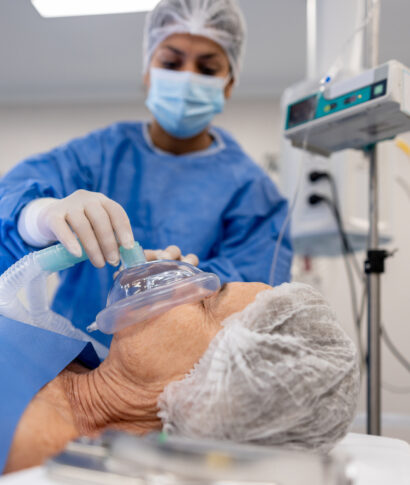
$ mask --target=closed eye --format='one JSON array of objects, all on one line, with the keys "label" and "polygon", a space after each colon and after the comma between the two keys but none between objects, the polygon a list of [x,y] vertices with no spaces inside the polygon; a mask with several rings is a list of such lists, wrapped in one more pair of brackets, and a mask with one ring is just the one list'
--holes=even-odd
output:
[{"label": "closed eye", "polygon": [[223,283],[218,293],[217,294],[218,298],[227,288],[228,284],[226,281],[225,283]]},{"label": "closed eye", "polygon": [[209,302],[214,299],[214,298],[219,299],[219,298],[227,288],[228,283],[226,282],[227,283],[223,283],[218,292],[207,298],[200,300],[199,304],[201,305],[203,309],[207,309]]}]

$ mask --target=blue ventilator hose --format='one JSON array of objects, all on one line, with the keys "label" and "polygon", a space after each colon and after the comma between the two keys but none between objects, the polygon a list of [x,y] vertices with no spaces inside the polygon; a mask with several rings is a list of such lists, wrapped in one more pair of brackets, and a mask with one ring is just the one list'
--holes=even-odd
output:
[{"label": "blue ventilator hose", "polygon": [[[205,272],[185,262],[172,260],[159,260],[147,262],[142,247],[136,241],[131,249],[119,248],[123,269],[118,274],[108,295],[107,306],[96,315],[96,321],[87,327],[88,332],[99,330],[107,334],[113,334],[128,326],[152,319],[178,305],[197,302],[214,294],[220,287],[220,281],[217,275]],[[74,256],[61,244],[57,244],[36,252],[29,253],[0,276],[0,315],[70,337],[93,343],[97,353],[102,359],[108,355],[108,349],[85,332],[77,328],[66,318],[50,309],[46,283],[46,279],[50,274],[67,269],[89,258],[82,247],[81,257]],[[28,302],[27,308],[19,299],[18,292],[25,288]]]},{"label": "blue ventilator hose", "polygon": [[[105,358],[108,353],[107,348],[84,332],[73,326],[69,320],[51,310],[49,306],[49,301],[46,284],[46,278],[52,273],[64,270],[88,259],[84,249],[80,257],[73,256],[62,244],[57,244],[41,250],[27,254],[4,272],[0,277],[0,314],[8,318],[59,333],[66,336],[92,342],[100,358]],[[139,243],[135,242],[134,247],[130,249],[120,248],[121,262],[126,269],[146,262],[143,250]],[[18,299],[18,292],[24,288],[26,290],[27,300],[27,307]]]},{"label": "blue ventilator hose", "polygon": [[[87,255],[82,245],[82,254],[79,258],[73,255],[61,244],[57,244],[41,250],[35,253],[42,270],[52,273],[64,270],[88,259]],[[126,268],[128,268],[147,262],[142,247],[136,241],[132,249],[126,249],[122,246],[119,247],[122,265]]]}]

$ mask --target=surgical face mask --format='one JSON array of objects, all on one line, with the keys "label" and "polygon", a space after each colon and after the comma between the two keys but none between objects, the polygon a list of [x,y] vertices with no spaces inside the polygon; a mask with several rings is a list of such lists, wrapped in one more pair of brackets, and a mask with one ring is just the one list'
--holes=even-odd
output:
[{"label": "surgical face mask", "polygon": [[215,115],[223,111],[225,99],[224,89],[229,79],[211,76],[202,75],[186,71],[181,72],[157,68],[150,68],[150,87],[146,105],[162,128],[174,137],[184,139],[193,137],[203,131],[210,123]]}]

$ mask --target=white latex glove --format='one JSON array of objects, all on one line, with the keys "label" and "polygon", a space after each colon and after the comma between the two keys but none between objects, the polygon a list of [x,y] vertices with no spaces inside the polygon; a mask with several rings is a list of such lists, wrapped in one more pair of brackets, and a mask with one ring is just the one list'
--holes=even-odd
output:
[{"label": "white latex glove", "polygon": [[186,262],[192,265],[196,266],[199,264],[199,260],[196,255],[191,253],[185,256],[182,255],[180,248],[174,245],[170,245],[164,250],[146,250],[144,251],[147,261],[152,261],[160,259],[178,260],[184,262]]},{"label": "white latex glove", "polygon": [[134,239],[129,219],[125,211],[119,204],[100,193],[83,190],[78,190],[66,198],[57,200],[45,207],[38,216],[38,224],[41,231],[46,233],[51,231],[55,236],[66,248],[69,252],[76,256],[81,256],[82,252],[78,239],[81,242],[92,264],[97,267],[103,267],[106,261],[114,266],[118,265],[120,260],[118,243],[128,249],[133,247]]}]

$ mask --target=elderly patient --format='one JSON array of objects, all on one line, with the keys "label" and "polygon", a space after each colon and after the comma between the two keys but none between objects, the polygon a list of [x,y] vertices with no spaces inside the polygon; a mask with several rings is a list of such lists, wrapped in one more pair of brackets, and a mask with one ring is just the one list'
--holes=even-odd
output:
[{"label": "elderly patient", "polygon": [[6,468],[10,471],[40,463],[63,449],[67,442],[81,435],[94,436],[109,427],[141,434],[163,428],[167,431],[193,437],[204,437],[326,451],[345,434],[354,414],[359,388],[359,372],[355,347],[337,323],[334,314],[318,292],[309,286],[295,283],[273,288],[260,283],[231,283],[223,286],[220,292],[199,303],[178,306],[157,318],[129,327],[115,335],[107,358],[97,369],[90,371],[74,363],[42,389],[28,406],[17,428]]}]

